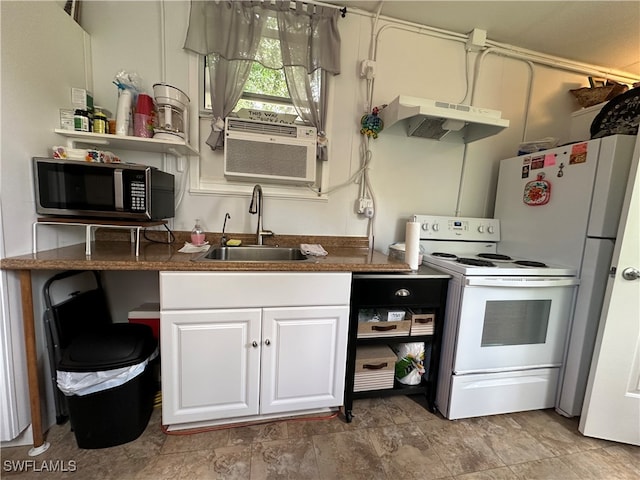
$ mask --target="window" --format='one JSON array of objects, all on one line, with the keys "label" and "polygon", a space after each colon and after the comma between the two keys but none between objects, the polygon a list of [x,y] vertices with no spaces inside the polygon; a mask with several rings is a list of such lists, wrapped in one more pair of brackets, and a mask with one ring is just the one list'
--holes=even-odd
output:
[{"label": "window", "polygon": [[[262,64],[277,65],[282,65],[282,56],[277,28],[277,20],[274,16],[267,20],[258,51],[257,60],[253,62],[250,74],[245,86],[243,94],[233,110],[234,114],[243,109],[250,109],[281,113],[297,115],[296,123],[303,123],[302,119],[298,117],[288,89],[283,69],[274,69],[266,67]],[[207,56],[203,56],[203,66],[202,73],[204,81],[204,110],[211,111],[210,77],[208,73]],[[318,69],[313,75],[312,88],[315,99],[319,97],[321,82],[320,70]]]},{"label": "window", "polygon": [[[275,70],[263,66],[258,62],[254,62],[242,96],[233,111],[236,112],[241,109],[250,109],[297,115],[286,84],[283,70]],[[201,72],[204,84],[203,106],[205,111],[211,111],[210,77],[207,66],[207,57],[203,56],[203,67]]]},{"label": "window", "polygon": [[[309,185],[301,180],[309,180],[312,175],[294,180],[284,179],[277,183],[285,196],[322,198],[328,178],[328,162],[326,134],[327,112],[327,93],[329,77],[340,73],[339,37],[336,33],[338,10],[294,2],[234,2],[230,4],[219,2],[192,2],[185,48],[201,55],[191,66],[199,69],[201,96],[198,101],[203,119],[201,123],[204,142],[212,151],[201,150],[197,187],[204,191],[210,188],[227,191],[240,186],[241,181],[230,175],[223,175],[223,164],[219,158],[228,151],[224,147],[224,117],[234,116],[255,120],[274,119],[273,113],[289,116],[275,120],[308,125],[318,129],[319,135],[315,165],[315,182]],[[289,145],[284,140],[278,144]],[[272,115],[259,114],[266,111]],[[277,178],[268,178],[275,183]],[[208,119],[210,125],[203,126]]]},{"label": "window", "polygon": [[[269,69],[257,61],[252,64],[250,76],[245,85],[243,94],[233,110],[232,116],[242,109],[256,110],[295,115],[294,123],[299,124],[305,123],[297,114],[288,90],[283,69]],[[200,153],[201,161],[190,191],[203,193],[212,192],[221,194],[244,193],[248,184],[251,188],[255,182],[240,182],[236,179],[230,180],[223,175],[221,160],[211,161],[214,154],[205,149]],[[266,182],[270,196],[287,199],[291,198],[318,201],[327,201],[327,195],[317,193],[325,188],[329,172],[328,165],[317,162],[316,183],[310,187],[302,185],[291,185]],[[198,63],[201,91],[200,103],[202,116],[206,117],[212,113],[210,79],[206,55],[202,55]],[[321,72],[319,68],[313,76],[312,89],[315,94],[320,88]],[[217,155],[221,155],[223,151],[219,150]]]}]

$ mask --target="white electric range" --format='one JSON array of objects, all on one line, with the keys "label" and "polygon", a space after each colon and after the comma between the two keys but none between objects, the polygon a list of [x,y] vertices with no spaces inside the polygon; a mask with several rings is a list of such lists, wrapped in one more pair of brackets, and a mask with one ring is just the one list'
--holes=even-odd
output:
[{"label": "white electric range", "polygon": [[578,284],[575,269],[558,265],[550,265],[528,258],[514,258],[499,254],[500,227],[497,219],[451,217],[415,215],[421,224],[421,246],[425,253],[422,263],[452,276],[449,283],[436,406],[446,418],[454,419],[554,407],[575,291]]}]

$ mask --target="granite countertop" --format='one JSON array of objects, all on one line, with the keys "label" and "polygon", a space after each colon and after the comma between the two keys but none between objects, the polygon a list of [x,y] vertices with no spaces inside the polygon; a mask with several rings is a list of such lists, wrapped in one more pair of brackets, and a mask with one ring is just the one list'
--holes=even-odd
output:
[{"label": "granite countertop", "polygon": [[[105,270],[203,271],[330,271],[410,273],[409,265],[380,252],[369,249],[367,237],[307,236],[294,236],[280,235],[266,239],[266,244],[284,246],[298,246],[302,243],[321,244],[329,254],[324,257],[314,257],[310,260],[302,261],[268,262],[218,261],[193,261],[200,253],[187,254],[178,252],[188,238],[188,232],[174,232],[176,238],[172,244],[158,243],[167,241],[167,232],[157,231],[141,240],[139,257],[135,257],[135,245],[129,241],[129,231],[103,230],[96,231],[96,241],[91,244],[91,255],[85,255],[85,243],[1,259],[0,268],[8,270],[80,270],[84,269]],[[231,234],[227,237],[243,239],[243,244],[250,244],[254,236],[243,234]],[[213,246],[219,245],[219,234],[208,233],[207,238]]]}]

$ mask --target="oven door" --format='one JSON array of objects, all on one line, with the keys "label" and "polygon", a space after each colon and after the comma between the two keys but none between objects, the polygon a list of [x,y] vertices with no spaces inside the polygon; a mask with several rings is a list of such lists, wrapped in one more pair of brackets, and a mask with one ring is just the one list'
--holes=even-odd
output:
[{"label": "oven door", "polygon": [[454,365],[454,374],[484,373],[523,369],[550,367],[559,367],[562,362],[565,339],[572,311],[572,305],[578,280],[572,277],[466,277],[461,302],[458,337]]}]

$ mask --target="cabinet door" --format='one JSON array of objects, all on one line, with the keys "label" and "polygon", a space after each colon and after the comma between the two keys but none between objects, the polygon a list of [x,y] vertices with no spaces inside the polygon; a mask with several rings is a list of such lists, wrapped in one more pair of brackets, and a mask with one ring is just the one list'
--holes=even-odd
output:
[{"label": "cabinet door", "polygon": [[253,415],[258,413],[259,397],[260,329],[261,309],[230,309],[226,310],[194,310],[162,311],[161,316],[161,330],[163,413],[163,423],[168,424]]},{"label": "cabinet door", "polygon": [[261,413],[275,413],[325,407],[341,406],[343,402],[349,306],[319,306],[315,307],[270,308],[263,309],[262,343],[261,404]]}]

